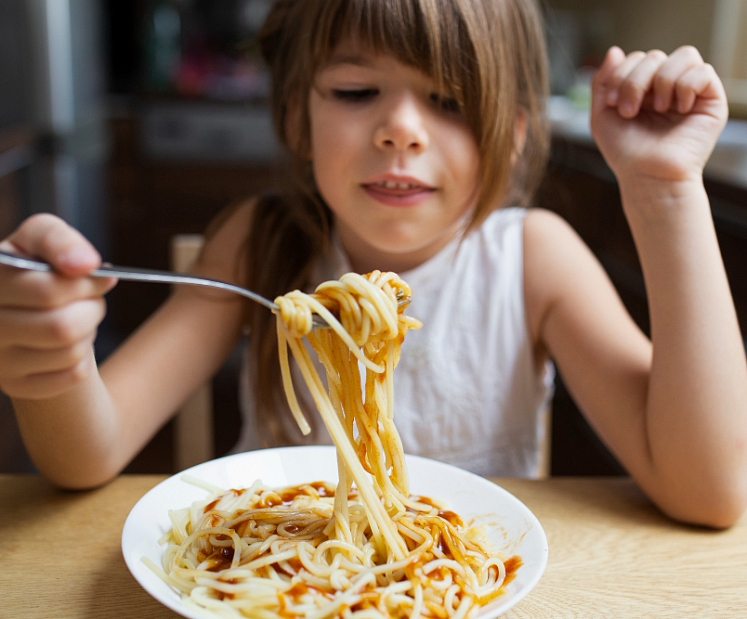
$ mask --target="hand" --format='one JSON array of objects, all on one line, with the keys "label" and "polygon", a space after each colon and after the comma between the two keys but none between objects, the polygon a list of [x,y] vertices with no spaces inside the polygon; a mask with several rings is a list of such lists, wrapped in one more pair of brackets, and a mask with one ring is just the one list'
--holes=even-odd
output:
[{"label": "hand", "polygon": [[54,265],[55,273],[28,271],[0,265],[0,388],[12,398],[41,399],[59,395],[85,379],[94,368],[93,345],[97,328],[105,313],[104,295],[117,283],[114,278],[90,278],[85,275],[102,263],[99,254],[82,235],[54,215],[40,214],[27,219],[10,237],[0,243],[1,249],[44,259]]},{"label": "hand", "polygon": [[593,79],[591,121],[592,133],[602,153],[621,183],[648,180],[672,182],[702,179],[702,172],[728,116],[727,102],[722,84],[711,65],[705,63],[695,48],[685,45],[668,56],[661,51],[635,52],[627,55],[618,47],[611,48]]}]

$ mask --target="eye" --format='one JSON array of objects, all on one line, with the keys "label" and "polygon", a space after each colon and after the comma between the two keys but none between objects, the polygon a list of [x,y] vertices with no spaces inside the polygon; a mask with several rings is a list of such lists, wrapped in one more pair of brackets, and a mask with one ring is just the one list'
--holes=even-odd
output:
[{"label": "eye", "polygon": [[461,114],[461,108],[458,101],[454,98],[436,93],[431,93],[430,98],[431,102],[435,104],[440,109],[445,112],[457,114]]},{"label": "eye", "polygon": [[367,88],[363,88],[359,89],[335,89],[332,91],[334,97],[340,100],[352,102],[362,102],[370,99],[377,95],[379,91],[377,89]]}]

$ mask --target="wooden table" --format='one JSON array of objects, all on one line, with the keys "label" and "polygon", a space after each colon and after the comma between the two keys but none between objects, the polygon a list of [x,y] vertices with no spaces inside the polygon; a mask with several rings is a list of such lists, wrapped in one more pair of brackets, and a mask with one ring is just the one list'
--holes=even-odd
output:
[{"label": "wooden table", "polygon": [[[700,617],[747,617],[747,516],[727,532],[681,526],[660,515],[627,478],[557,478],[543,481],[505,479],[495,480],[524,502],[540,520],[549,538],[550,557],[546,572],[536,588],[504,617],[509,619],[526,618]],[[78,493],[57,491],[37,476],[0,475],[0,618],[168,619],[178,617],[144,592],[127,571],[120,548],[121,528],[130,509],[163,476],[123,476],[101,489]]]}]

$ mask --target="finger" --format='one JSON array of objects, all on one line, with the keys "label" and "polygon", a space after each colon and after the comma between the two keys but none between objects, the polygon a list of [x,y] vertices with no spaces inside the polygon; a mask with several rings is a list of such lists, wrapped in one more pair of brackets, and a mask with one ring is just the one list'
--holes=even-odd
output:
[{"label": "finger", "polygon": [[95,332],[72,345],[49,350],[44,350],[22,347],[11,347],[4,350],[0,357],[0,365],[3,369],[3,381],[12,380],[19,380],[35,374],[46,374],[66,371],[76,366],[91,350],[96,336]]},{"label": "finger", "polygon": [[621,48],[614,45],[613,47],[609,48],[604,58],[602,63],[595,73],[592,79],[592,83],[601,86],[607,86],[607,81],[614,71],[626,58],[625,54]]},{"label": "finger", "polygon": [[95,360],[92,349],[74,366],[61,371],[31,375],[18,379],[11,379],[2,382],[1,386],[3,391],[12,398],[35,400],[54,397],[83,382],[91,373],[95,367]]},{"label": "finger", "polygon": [[686,45],[679,47],[671,53],[670,58],[673,62],[680,62],[686,65],[701,64],[703,63],[703,59],[697,48],[691,45]]},{"label": "finger", "polygon": [[608,106],[615,107],[618,102],[620,85],[627,77],[630,73],[646,56],[645,52],[637,51],[627,55],[624,60],[615,67],[608,76],[605,81],[606,87],[605,102]]},{"label": "finger", "polygon": [[105,303],[102,298],[79,301],[51,311],[36,311],[9,309],[0,309],[0,342],[7,346],[19,346],[48,350],[71,345],[82,339],[87,338],[99,325],[105,314]]},{"label": "finger", "polygon": [[117,283],[118,279],[107,277],[80,277],[72,278],[53,273],[47,273],[23,270],[12,267],[1,267],[0,272],[0,307],[22,309],[54,309],[78,300],[101,297],[111,290]]},{"label": "finger", "polygon": [[625,59],[625,54],[619,47],[613,46],[608,50],[602,63],[592,78],[592,101],[593,107],[598,108],[604,105],[608,88],[607,82],[614,71]]},{"label": "finger", "polygon": [[655,110],[662,113],[675,108],[676,85],[681,76],[692,68],[703,65],[703,61],[697,49],[691,46],[685,46],[675,50],[661,68],[654,81],[654,93],[653,106]]},{"label": "finger", "polygon": [[618,99],[617,108],[621,116],[625,118],[634,118],[639,112],[645,96],[650,91],[657,73],[667,60],[667,55],[658,49],[647,52],[643,59],[631,69],[627,76],[618,86]]},{"label": "finger", "polygon": [[101,258],[98,252],[82,234],[54,215],[43,213],[28,217],[7,240],[11,248],[24,254],[46,260],[60,273],[70,276],[82,275],[101,265]]},{"label": "finger", "polygon": [[698,98],[707,98],[712,99],[723,98],[723,87],[713,67],[709,64],[704,64],[692,68],[685,72],[677,81],[675,86],[676,90],[677,110],[680,114],[686,114],[692,111]]}]

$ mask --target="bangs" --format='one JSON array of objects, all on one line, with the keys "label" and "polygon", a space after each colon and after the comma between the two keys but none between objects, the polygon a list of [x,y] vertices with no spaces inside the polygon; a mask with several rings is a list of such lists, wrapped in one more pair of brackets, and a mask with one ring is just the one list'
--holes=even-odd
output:
[{"label": "bangs", "polygon": [[327,15],[321,19],[328,24],[328,28],[319,28],[313,46],[314,72],[326,62],[337,45],[352,36],[356,42],[373,52],[392,56],[402,63],[414,67],[434,80],[438,89],[446,92],[456,99],[462,109],[469,106],[467,102],[479,100],[476,55],[463,17],[452,0],[333,0],[327,2],[325,8]]}]

